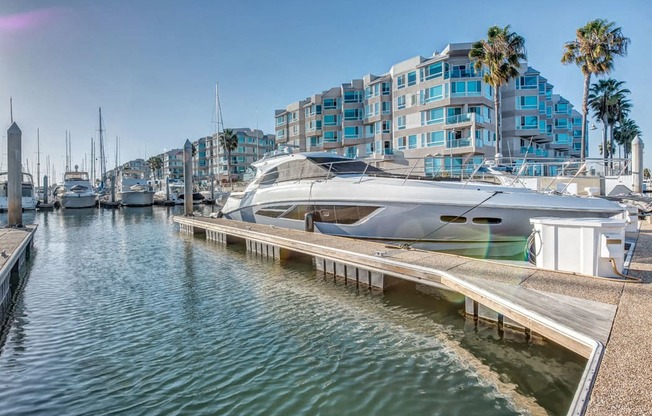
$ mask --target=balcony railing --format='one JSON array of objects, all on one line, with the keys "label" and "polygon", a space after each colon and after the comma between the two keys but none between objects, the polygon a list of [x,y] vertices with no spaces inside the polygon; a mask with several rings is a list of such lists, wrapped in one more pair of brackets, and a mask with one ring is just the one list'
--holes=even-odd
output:
[{"label": "balcony railing", "polygon": [[521,146],[521,154],[524,155],[527,153],[529,156],[548,157],[549,153],[546,149],[535,148],[531,146],[529,147],[525,146]]},{"label": "balcony railing", "polygon": [[445,124],[449,125],[465,123],[470,122],[485,123],[490,122],[489,119],[481,115],[474,113],[468,113],[466,114],[461,114],[447,117],[445,120]]},{"label": "balcony railing", "polygon": [[474,146],[477,147],[484,147],[484,140],[478,138],[474,139],[470,137],[466,137],[457,139],[449,138],[446,142],[446,148],[458,148]]}]

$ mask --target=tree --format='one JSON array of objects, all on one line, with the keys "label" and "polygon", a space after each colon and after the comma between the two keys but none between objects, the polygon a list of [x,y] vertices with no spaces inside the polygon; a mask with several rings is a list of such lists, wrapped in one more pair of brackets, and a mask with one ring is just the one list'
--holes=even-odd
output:
[{"label": "tree", "polygon": [[500,87],[519,75],[520,61],[526,59],[524,43],[524,38],[511,31],[509,25],[503,28],[496,26],[488,28],[487,38],[473,43],[469,56],[474,65],[475,70],[481,72],[484,68],[484,81],[493,87],[495,118],[495,151],[497,155],[500,151],[501,138],[500,119]]},{"label": "tree", "polygon": [[229,181],[231,188],[233,188],[232,180],[231,175],[231,152],[237,149],[238,145],[238,138],[232,129],[225,129],[221,134],[220,132],[219,141],[220,145],[224,150],[227,157],[227,166]]},{"label": "tree", "polygon": [[157,179],[159,170],[163,167],[163,161],[160,157],[154,156],[153,156],[148,159],[148,165],[150,169],[154,174],[154,178]]},{"label": "tree", "polygon": [[649,180],[651,178],[651,174],[649,169],[644,167],[643,174],[644,179]]},{"label": "tree", "polygon": [[588,22],[585,26],[576,29],[576,39],[565,43],[564,48],[564,53],[561,60],[562,64],[575,64],[580,67],[584,77],[584,84],[582,108],[583,115],[581,145],[581,160],[586,159],[586,154],[588,107],[589,88],[592,75],[608,74],[613,68],[613,61],[616,56],[625,56],[630,39],[622,35],[621,27],[615,27],[614,23],[603,19],[596,19]]},{"label": "tree", "polygon": [[627,118],[622,120],[619,124],[614,130],[614,137],[616,142],[623,147],[624,151],[624,158],[628,158],[628,157],[631,152],[631,144],[633,140],[636,136],[642,136],[641,131],[638,125],[631,119]]},{"label": "tree", "polygon": [[630,105],[625,96],[630,93],[629,89],[623,88],[624,81],[617,81],[614,79],[611,78],[607,79],[602,79],[590,86],[588,98],[588,105],[593,112],[595,117],[600,120],[603,126],[603,134],[602,149],[607,149],[607,151],[602,153],[606,164],[606,160],[610,155],[613,159],[614,147],[613,140],[607,142],[607,129],[610,127],[613,132],[614,125],[620,121],[626,114],[629,110]]}]

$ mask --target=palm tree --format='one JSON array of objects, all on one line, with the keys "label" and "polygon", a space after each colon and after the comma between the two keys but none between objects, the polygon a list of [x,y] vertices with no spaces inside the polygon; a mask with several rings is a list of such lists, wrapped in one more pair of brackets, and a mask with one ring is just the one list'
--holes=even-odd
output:
[{"label": "palm tree", "polygon": [[473,43],[469,56],[474,65],[475,70],[479,72],[484,68],[484,81],[492,86],[494,90],[495,132],[495,151],[497,155],[500,151],[501,136],[500,121],[500,87],[519,75],[520,60],[525,60],[526,56],[523,37],[511,31],[509,25],[503,28],[496,26],[488,28],[487,38]]},{"label": "palm tree", "polygon": [[158,174],[159,170],[163,167],[163,160],[159,157],[155,156],[153,156],[148,159],[148,164],[150,169],[154,174],[154,178],[158,180]]},{"label": "palm tree", "polygon": [[649,169],[644,167],[643,174],[644,179],[649,180],[651,177],[651,173]]},{"label": "palm tree", "polygon": [[586,156],[588,105],[589,88],[592,75],[608,74],[613,68],[613,60],[615,56],[625,56],[630,39],[622,35],[621,27],[615,27],[615,24],[604,19],[596,19],[588,22],[585,26],[576,29],[576,39],[565,43],[564,48],[564,53],[561,60],[563,64],[575,64],[579,66],[584,76],[584,84],[582,108],[583,115],[581,149],[581,159],[584,160]]},{"label": "palm tree", "polygon": [[602,149],[608,150],[602,152],[605,162],[610,155],[613,159],[613,153],[614,147],[613,140],[608,143],[607,138],[607,129],[609,126],[613,132],[614,125],[624,116],[623,112],[628,111],[630,105],[628,100],[624,97],[631,92],[623,87],[624,81],[617,81],[614,79],[599,79],[597,83],[591,85],[588,97],[588,105],[593,112],[595,117],[600,120],[603,125],[603,134]]},{"label": "palm tree", "polygon": [[642,136],[641,130],[634,120],[627,118],[620,122],[618,126],[614,130],[614,136],[615,140],[619,145],[623,146],[624,152],[624,158],[627,158],[631,152],[631,143],[636,136]]},{"label": "palm tree", "polygon": [[219,136],[220,145],[224,150],[226,154],[227,158],[227,166],[229,181],[231,188],[233,188],[232,180],[231,175],[231,152],[237,149],[238,143],[238,138],[232,129],[225,129]]}]

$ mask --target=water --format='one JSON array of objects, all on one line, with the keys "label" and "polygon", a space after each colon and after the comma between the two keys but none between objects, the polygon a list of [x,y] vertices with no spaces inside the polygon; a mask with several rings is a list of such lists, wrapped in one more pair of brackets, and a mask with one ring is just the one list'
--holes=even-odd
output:
[{"label": "water", "polygon": [[148,414],[292,415],[296,414],[355,415],[463,415],[566,414],[586,360],[544,341],[526,343],[518,336],[500,336],[494,328],[473,325],[462,317],[460,299],[450,301],[417,292],[411,283],[383,295],[335,282],[314,271],[309,263],[294,262],[283,265],[256,257],[235,246],[224,247],[179,233],[170,216],[176,208],[153,207],[110,210],[64,211],[23,215],[25,222],[39,222],[28,275],[0,332],[0,414],[22,415]]}]

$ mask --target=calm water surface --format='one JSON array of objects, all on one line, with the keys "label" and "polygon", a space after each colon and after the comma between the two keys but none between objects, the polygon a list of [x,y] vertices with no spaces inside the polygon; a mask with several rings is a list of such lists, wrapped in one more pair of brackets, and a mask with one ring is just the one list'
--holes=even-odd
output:
[{"label": "calm water surface", "polygon": [[424,295],[410,284],[382,295],[338,283],[314,271],[309,262],[285,264],[263,260],[231,245],[227,248],[179,233],[171,218],[175,208],[153,207],[23,214],[25,221],[39,223],[28,274],[0,331],[0,414],[95,415],[99,414],[336,415],[464,415],[565,414],[586,361],[544,341],[527,343],[519,336],[499,336],[495,328],[474,326],[462,317],[460,299]]}]

